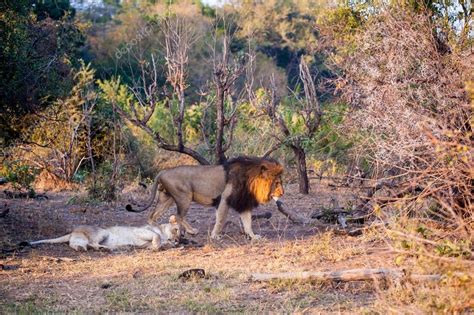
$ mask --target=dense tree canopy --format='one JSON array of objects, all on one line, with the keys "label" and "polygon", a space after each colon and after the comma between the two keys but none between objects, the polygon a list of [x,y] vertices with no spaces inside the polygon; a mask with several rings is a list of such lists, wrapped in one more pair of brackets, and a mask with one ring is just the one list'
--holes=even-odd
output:
[{"label": "dense tree canopy", "polygon": [[50,104],[59,97],[64,96],[72,88],[71,71],[78,63],[77,59],[84,40],[81,29],[74,17],[74,9],[70,6],[69,1],[38,1],[22,0],[20,1],[4,1],[1,6],[0,25],[1,30],[0,71],[0,82],[1,136],[5,144],[11,137],[17,137],[19,132],[14,125],[15,118],[41,109]]}]

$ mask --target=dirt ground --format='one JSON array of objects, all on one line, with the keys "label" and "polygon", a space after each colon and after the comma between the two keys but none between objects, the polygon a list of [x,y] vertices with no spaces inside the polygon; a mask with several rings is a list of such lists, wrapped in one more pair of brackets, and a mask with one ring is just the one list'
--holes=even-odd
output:
[{"label": "dirt ground", "polygon": [[[81,192],[48,193],[48,200],[0,199],[0,213],[9,208],[8,214],[0,220],[0,313],[57,311],[98,312],[116,311],[135,312],[221,313],[234,312],[304,312],[313,313],[324,312],[360,313],[370,312],[377,294],[377,285],[371,282],[331,283],[276,281],[265,283],[252,282],[248,279],[252,272],[309,271],[324,271],[359,268],[393,267],[394,256],[376,233],[368,233],[355,237],[339,235],[333,231],[335,225],[330,223],[325,226],[299,225],[290,222],[278,212],[274,203],[258,208],[255,213],[270,211],[274,214],[271,219],[261,219],[253,222],[255,232],[265,237],[263,241],[252,243],[242,234],[237,214],[231,212],[222,241],[210,241],[209,234],[214,222],[214,209],[193,205],[188,214],[189,222],[201,231],[196,237],[188,237],[190,244],[158,252],[142,249],[135,249],[112,252],[76,252],[64,244],[45,245],[11,251],[21,241],[55,237],[65,234],[78,224],[92,224],[101,226],[145,224],[149,212],[131,213],[124,210],[123,202],[92,204],[84,202],[85,194]],[[349,189],[332,189],[322,182],[314,181],[309,196],[298,195],[296,185],[287,185],[283,200],[288,207],[308,217],[316,210],[329,205],[331,197],[337,199],[341,207],[350,202],[354,192]],[[203,268],[207,274],[206,278],[185,280],[179,278],[180,273],[191,268]],[[162,221],[175,212],[173,207]]]}]

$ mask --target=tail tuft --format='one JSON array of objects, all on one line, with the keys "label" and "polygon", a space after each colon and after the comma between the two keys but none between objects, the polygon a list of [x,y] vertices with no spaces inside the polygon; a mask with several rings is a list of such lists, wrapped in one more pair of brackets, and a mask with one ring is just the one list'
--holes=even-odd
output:
[{"label": "tail tuft", "polygon": [[130,212],[134,212],[134,211],[133,207],[129,204],[127,204],[125,208],[126,210]]}]

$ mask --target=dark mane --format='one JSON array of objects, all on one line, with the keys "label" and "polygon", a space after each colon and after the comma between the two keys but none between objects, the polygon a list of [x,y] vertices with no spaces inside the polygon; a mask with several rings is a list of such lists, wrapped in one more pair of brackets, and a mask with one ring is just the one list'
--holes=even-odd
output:
[{"label": "dark mane", "polygon": [[248,211],[258,206],[259,203],[249,187],[249,177],[259,175],[263,165],[268,164],[280,165],[275,159],[269,158],[250,157],[244,156],[241,156],[228,160],[224,165],[227,181],[231,183],[233,187],[232,193],[227,200],[228,204],[238,212]]},{"label": "dark mane", "polygon": [[252,167],[257,165],[261,165],[264,161],[272,163],[279,164],[280,163],[276,160],[272,158],[266,157],[255,157],[243,156],[239,156],[234,158],[233,158],[224,163],[224,167],[228,166],[232,164],[238,163]]}]

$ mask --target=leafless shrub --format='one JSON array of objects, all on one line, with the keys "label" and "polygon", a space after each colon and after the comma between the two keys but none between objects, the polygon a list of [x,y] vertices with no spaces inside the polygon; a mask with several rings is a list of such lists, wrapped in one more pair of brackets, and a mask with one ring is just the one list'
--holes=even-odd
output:
[{"label": "leafless shrub", "polygon": [[419,214],[421,210],[440,219],[467,238],[472,238],[473,206],[473,172],[474,168],[472,126],[472,108],[465,89],[465,83],[472,72],[472,63],[463,63],[463,59],[472,59],[472,55],[464,55],[460,53],[442,54],[437,47],[436,31],[427,16],[401,11],[382,12],[368,24],[357,40],[359,44],[352,55],[341,64],[345,72],[344,82],[344,95],[353,106],[353,111],[344,128],[360,135],[354,153],[367,159],[375,176],[389,178],[395,185],[389,195],[377,199],[380,204],[396,206]]}]

